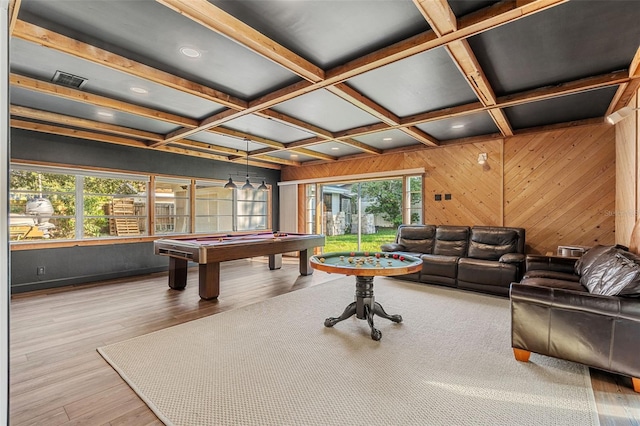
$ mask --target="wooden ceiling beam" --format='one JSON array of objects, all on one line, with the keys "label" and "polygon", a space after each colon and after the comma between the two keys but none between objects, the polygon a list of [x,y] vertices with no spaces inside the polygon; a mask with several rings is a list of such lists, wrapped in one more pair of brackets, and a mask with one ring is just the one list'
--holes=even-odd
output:
[{"label": "wooden ceiling beam", "polygon": [[290,152],[303,155],[308,156],[315,158],[329,161],[333,161],[337,160],[337,157],[326,154],[308,149],[302,148],[295,148],[297,149],[293,149],[289,150]]},{"label": "wooden ceiling beam", "polygon": [[[565,2],[567,0],[519,0],[518,2],[504,1],[479,13],[474,14],[468,19],[459,21],[458,29],[442,37],[438,38],[434,31],[430,30],[361,57],[325,72],[323,79],[316,82],[302,81],[263,96],[250,102],[246,110],[238,112],[226,111],[204,119],[196,129],[180,129],[167,135],[164,143],[168,143],[199,131],[218,126],[230,120],[268,108],[283,102],[316,90],[340,83],[348,79],[388,64],[444,45],[452,41],[465,38],[535,13],[557,4]],[[156,0],[165,2],[173,1],[183,4],[186,0]],[[230,37],[240,43],[240,39],[236,37]]]},{"label": "wooden ceiling beam", "polygon": [[413,2],[435,32],[439,37],[457,30],[457,19],[449,5],[447,0],[413,0]]},{"label": "wooden ceiling beam", "polygon": [[553,86],[545,87],[497,98],[496,103],[493,107],[484,106],[481,102],[477,102],[439,110],[426,112],[402,118],[401,125],[405,126],[409,126],[432,121],[460,116],[497,108],[504,108],[523,104],[535,101],[539,101],[595,89],[617,85],[629,82],[628,71],[624,70],[606,74],[582,79]]},{"label": "wooden ceiling beam", "polygon": [[137,140],[111,135],[109,135],[64,127],[55,126],[53,125],[15,119],[10,119],[11,127],[16,128],[44,133],[53,134],[81,139],[90,140],[134,147],[143,148],[148,148],[144,141]]},{"label": "wooden ceiling beam", "polygon": [[375,117],[385,123],[392,125],[399,124],[400,118],[372,100],[349,86],[345,83],[339,83],[334,86],[330,86],[325,88],[330,92],[354,105]]},{"label": "wooden ceiling beam", "polygon": [[351,138],[345,138],[338,141],[361,150],[362,151],[369,154],[373,154],[378,155],[383,153],[383,150],[379,149],[363,143]]},{"label": "wooden ceiling beam", "polygon": [[440,145],[440,141],[423,131],[418,128],[413,126],[403,127],[399,128],[400,132],[401,131],[425,145],[434,147]]},{"label": "wooden ceiling beam", "polygon": [[267,154],[275,152],[287,151],[294,154],[299,154],[323,160],[329,161],[333,161],[337,159],[337,157],[307,149],[303,148],[279,149],[264,148],[259,150],[255,150],[250,153],[250,156],[258,156]]},{"label": "wooden ceiling beam", "polygon": [[306,132],[315,134],[316,135],[330,140],[333,136],[331,132],[309,123],[276,111],[271,109],[266,109],[257,112],[254,114],[265,118],[272,119]]},{"label": "wooden ceiling beam", "polygon": [[303,78],[312,82],[318,82],[324,80],[324,71],[320,68],[306,60],[229,14],[205,0],[156,0],[160,3],[188,18],[232,40],[274,62]]},{"label": "wooden ceiling beam", "polygon": [[265,145],[272,148],[281,149],[285,147],[284,143],[277,142],[269,139],[239,131],[227,128],[220,127],[216,127],[208,130],[209,132],[232,137],[244,140],[244,139],[248,139],[251,141]]},{"label": "wooden ceiling beam", "polygon": [[[445,47],[453,61],[464,76],[476,96],[485,107],[496,105],[496,96],[488,80],[468,42],[467,39],[457,39],[448,43]],[[441,37],[457,31],[457,20],[451,8],[446,0],[413,0],[436,33]],[[506,116],[501,110],[496,108],[488,111],[493,121],[504,136],[510,136],[514,133]]]},{"label": "wooden ceiling beam", "polygon": [[[256,114],[264,117],[274,119],[283,122],[284,124],[291,125],[312,133],[321,138],[325,138],[327,143],[331,141],[344,142],[344,141],[335,139],[332,133],[326,130],[302,121],[270,109],[261,111]],[[375,151],[376,149],[358,141],[357,145],[349,143],[351,145],[366,152]],[[304,154],[309,155],[319,158],[317,154],[320,154],[310,151],[314,154]]]},{"label": "wooden ceiling beam", "polygon": [[[259,159],[259,160],[271,162],[289,166],[296,166],[296,167],[301,165],[301,163],[297,161],[288,159],[284,159],[276,157],[265,155],[260,155],[255,157]],[[259,166],[259,164],[250,162],[250,165],[258,166],[261,167],[265,167],[263,166]]]},{"label": "wooden ceiling beam", "polygon": [[172,142],[172,145],[184,146],[190,148],[195,148],[219,153],[223,154],[227,154],[231,156],[235,156],[243,154],[243,151],[237,149],[225,147],[208,143],[190,140],[185,139],[182,139]]},{"label": "wooden ceiling beam", "polygon": [[496,96],[485,74],[477,60],[471,48],[466,40],[457,40],[448,44],[446,48],[455,63],[467,80],[472,89],[480,100],[486,106],[491,106],[496,104]]},{"label": "wooden ceiling beam", "polygon": [[499,108],[492,108],[487,111],[490,115],[494,122],[497,126],[503,136],[513,136],[514,134],[513,130],[510,123],[503,110]]},{"label": "wooden ceiling beam", "polygon": [[631,80],[627,83],[620,85],[617,90],[613,98],[605,115],[606,116],[619,109],[628,105],[636,94],[640,86],[640,46],[636,51],[629,68],[628,75]]},{"label": "wooden ceiling beam", "polygon": [[496,5],[483,9],[479,12],[458,21],[458,29],[440,37],[432,30],[427,31],[376,51],[369,54],[327,71],[323,85],[334,84],[391,63],[444,45],[456,40],[464,39],[482,32],[495,28],[504,24],[539,12],[548,8],[567,1],[568,0],[506,0]]},{"label": "wooden ceiling beam", "polygon": [[8,9],[8,20],[9,24],[8,35],[11,37],[13,34],[16,25],[17,19],[19,13],[22,0],[9,0]]},{"label": "wooden ceiling beam", "polygon": [[195,157],[211,160],[224,161],[228,161],[228,157],[215,154],[208,153],[186,149],[184,148],[169,146],[162,146],[158,148],[153,148],[154,150],[177,154],[185,155]]},{"label": "wooden ceiling beam", "polygon": [[247,102],[222,92],[151,67],[99,48],[20,20],[17,24],[13,36],[52,49],[137,77],[213,102],[237,110],[241,110],[247,108]]},{"label": "wooden ceiling beam", "polygon": [[11,85],[22,88],[83,103],[106,108],[166,122],[185,127],[194,127],[199,123],[195,120],[156,110],[131,104],[106,97],[89,93],[79,90],[11,73],[10,78]]},{"label": "wooden ceiling beam", "polygon": [[552,86],[544,87],[497,98],[496,106],[502,108],[537,101],[568,95],[590,90],[622,84],[629,82],[628,70],[623,70],[601,75],[589,77]]},{"label": "wooden ceiling beam", "polygon": [[284,146],[289,150],[294,149],[301,148],[327,142],[326,138],[315,136],[310,138],[309,138],[288,143]]},{"label": "wooden ceiling beam", "polygon": [[164,135],[110,124],[97,121],[79,118],[51,112],[20,106],[10,105],[10,115],[25,118],[86,129],[96,130],[134,138],[155,141],[163,140]]}]

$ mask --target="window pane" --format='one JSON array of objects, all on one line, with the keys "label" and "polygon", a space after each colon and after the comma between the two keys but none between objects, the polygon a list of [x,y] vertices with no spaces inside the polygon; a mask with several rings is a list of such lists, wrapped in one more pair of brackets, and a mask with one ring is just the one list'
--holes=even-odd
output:
[{"label": "window pane", "polygon": [[76,203],[74,175],[54,173],[42,173],[17,169],[10,172],[10,188],[9,201],[10,215],[9,219],[10,231],[10,241],[29,239],[73,239],[75,235],[75,209]]},{"label": "window pane", "polygon": [[255,190],[242,190],[238,191],[237,214],[238,218],[237,227],[238,231],[255,230],[262,230],[267,229],[267,206],[268,192]]},{"label": "window pane", "polygon": [[409,178],[409,202],[410,224],[419,224],[423,223],[422,212],[422,176],[413,176]]},{"label": "window pane", "polygon": [[222,185],[216,186],[207,186],[201,185],[196,188],[195,217],[195,233],[210,233],[230,231],[234,230],[233,222],[234,210],[234,204],[233,199],[235,191],[223,188]]},{"label": "window pane", "polygon": [[316,184],[310,184],[306,186],[306,232],[314,234],[316,233]]},{"label": "window pane", "polygon": [[91,176],[86,176],[84,180],[84,209],[83,238],[91,238],[111,236],[130,236],[146,234],[147,214],[146,202],[147,198],[147,183],[143,181],[116,179]]},{"label": "window pane", "polygon": [[155,226],[154,233],[159,234],[190,233],[189,209],[190,205],[190,181],[177,182],[173,181],[170,182],[157,179],[155,183]]}]

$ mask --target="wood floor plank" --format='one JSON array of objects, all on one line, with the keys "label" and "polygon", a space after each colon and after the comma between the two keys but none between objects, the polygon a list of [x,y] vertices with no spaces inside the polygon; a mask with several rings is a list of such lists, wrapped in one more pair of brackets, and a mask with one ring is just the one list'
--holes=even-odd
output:
[{"label": "wood floor plank", "polygon": [[[255,258],[223,263],[221,273],[221,293],[218,300],[204,301],[199,298],[197,268],[189,269],[186,289],[179,291],[170,289],[166,272],[50,290],[43,290],[13,296],[11,301],[10,424],[14,426],[35,425],[157,425],[162,424],[151,411],[98,354],[96,348],[189,321],[259,302],[275,296],[330,281],[342,277],[316,271],[311,276],[299,276],[297,259],[285,258],[282,270],[269,271],[266,258]],[[602,372],[592,372],[592,382],[602,426],[640,426],[640,395],[632,390],[630,378]]]}]

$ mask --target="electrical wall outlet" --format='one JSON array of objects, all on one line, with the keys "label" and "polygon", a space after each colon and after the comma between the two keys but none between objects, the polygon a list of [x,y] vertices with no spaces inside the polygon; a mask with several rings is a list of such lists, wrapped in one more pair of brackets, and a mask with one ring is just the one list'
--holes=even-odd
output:
[{"label": "electrical wall outlet", "polygon": [[37,269],[37,275],[45,275],[45,267],[43,266],[38,266]]}]

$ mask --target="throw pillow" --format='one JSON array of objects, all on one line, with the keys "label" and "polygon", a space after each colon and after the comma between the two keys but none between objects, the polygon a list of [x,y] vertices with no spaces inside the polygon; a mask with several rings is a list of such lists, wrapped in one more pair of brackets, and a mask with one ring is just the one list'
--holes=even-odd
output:
[{"label": "throw pillow", "polygon": [[591,255],[596,259],[588,260],[582,268],[583,274],[580,280],[581,284],[588,288],[590,293],[595,294],[613,296],[640,296],[640,257],[618,247],[605,247]]}]

